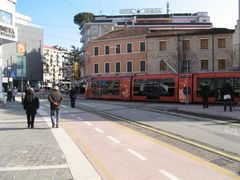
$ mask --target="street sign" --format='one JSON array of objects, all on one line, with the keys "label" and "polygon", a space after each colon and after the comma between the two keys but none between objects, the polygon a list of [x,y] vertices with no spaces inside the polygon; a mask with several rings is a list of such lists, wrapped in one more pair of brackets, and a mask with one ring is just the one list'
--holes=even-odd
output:
[{"label": "street sign", "polygon": [[16,76],[16,72],[14,71],[10,71],[10,77],[15,78]]}]

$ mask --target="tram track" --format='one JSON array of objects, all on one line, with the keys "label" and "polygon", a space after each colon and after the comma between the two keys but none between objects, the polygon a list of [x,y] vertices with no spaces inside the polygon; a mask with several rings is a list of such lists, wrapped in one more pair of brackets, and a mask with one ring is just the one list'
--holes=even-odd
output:
[{"label": "tram track", "polygon": [[[146,135],[158,141],[162,141],[168,144],[172,145],[193,155],[204,159],[210,162],[228,170],[240,175],[240,156],[231,152],[227,152],[223,150],[204,143],[200,142],[175,134],[166,131],[140,122],[118,116],[113,114],[108,111],[103,111],[97,110],[92,107],[80,106],[80,109],[89,112],[116,122],[124,126],[128,127]],[[202,117],[197,117],[193,114],[189,115],[182,113],[177,112],[173,109],[169,110],[171,111],[151,108],[138,107],[134,106],[135,109],[145,110],[149,111],[169,114],[177,116],[181,115],[182,116],[188,116],[194,119],[198,119]],[[132,105],[126,105],[127,109],[133,107]],[[215,121],[217,119],[210,119]],[[209,118],[208,116],[204,118]]]}]

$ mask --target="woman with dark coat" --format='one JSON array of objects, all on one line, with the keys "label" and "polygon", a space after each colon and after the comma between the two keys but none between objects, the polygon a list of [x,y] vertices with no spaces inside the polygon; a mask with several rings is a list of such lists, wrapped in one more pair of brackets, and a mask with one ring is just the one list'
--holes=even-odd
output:
[{"label": "woman with dark coat", "polygon": [[27,117],[27,121],[28,127],[34,128],[34,124],[35,116],[37,112],[37,108],[38,109],[40,104],[39,101],[38,97],[35,96],[34,90],[33,88],[29,88],[28,94],[25,97],[23,102],[23,106],[26,111]]},{"label": "woman with dark coat", "polygon": [[[224,111],[226,111],[227,107],[228,104],[229,106],[229,110],[232,111],[232,107],[233,93],[233,89],[230,83],[231,82],[226,82],[225,84],[224,82],[223,89],[224,105]],[[226,96],[227,95],[229,96]]]}]

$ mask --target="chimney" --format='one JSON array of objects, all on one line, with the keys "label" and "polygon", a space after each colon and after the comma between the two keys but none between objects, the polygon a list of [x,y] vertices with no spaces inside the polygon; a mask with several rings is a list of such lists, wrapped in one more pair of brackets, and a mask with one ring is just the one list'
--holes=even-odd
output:
[{"label": "chimney", "polygon": [[128,31],[128,26],[126,20],[124,26],[124,31]]}]

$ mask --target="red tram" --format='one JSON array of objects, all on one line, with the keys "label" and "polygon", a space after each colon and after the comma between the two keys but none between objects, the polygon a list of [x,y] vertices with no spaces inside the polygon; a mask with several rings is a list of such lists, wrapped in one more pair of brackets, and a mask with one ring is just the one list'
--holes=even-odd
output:
[{"label": "red tram", "polygon": [[201,84],[205,82],[209,84],[210,88],[209,103],[215,103],[222,102],[223,98],[222,89],[223,85],[226,81],[230,82],[233,87],[234,91],[234,102],[240,102],[240,72],[216,72],[214,73],[202,73],[180,74],[169,74],[147,75],[119,76],[105,76],[95,77],[89,78],[86,85],[86,89],[85,94],[86,98],[93,98],[104,99],[144,101],[178,102],[185,102],[194,103],[203,102],[200,94],[201,90]]}]

